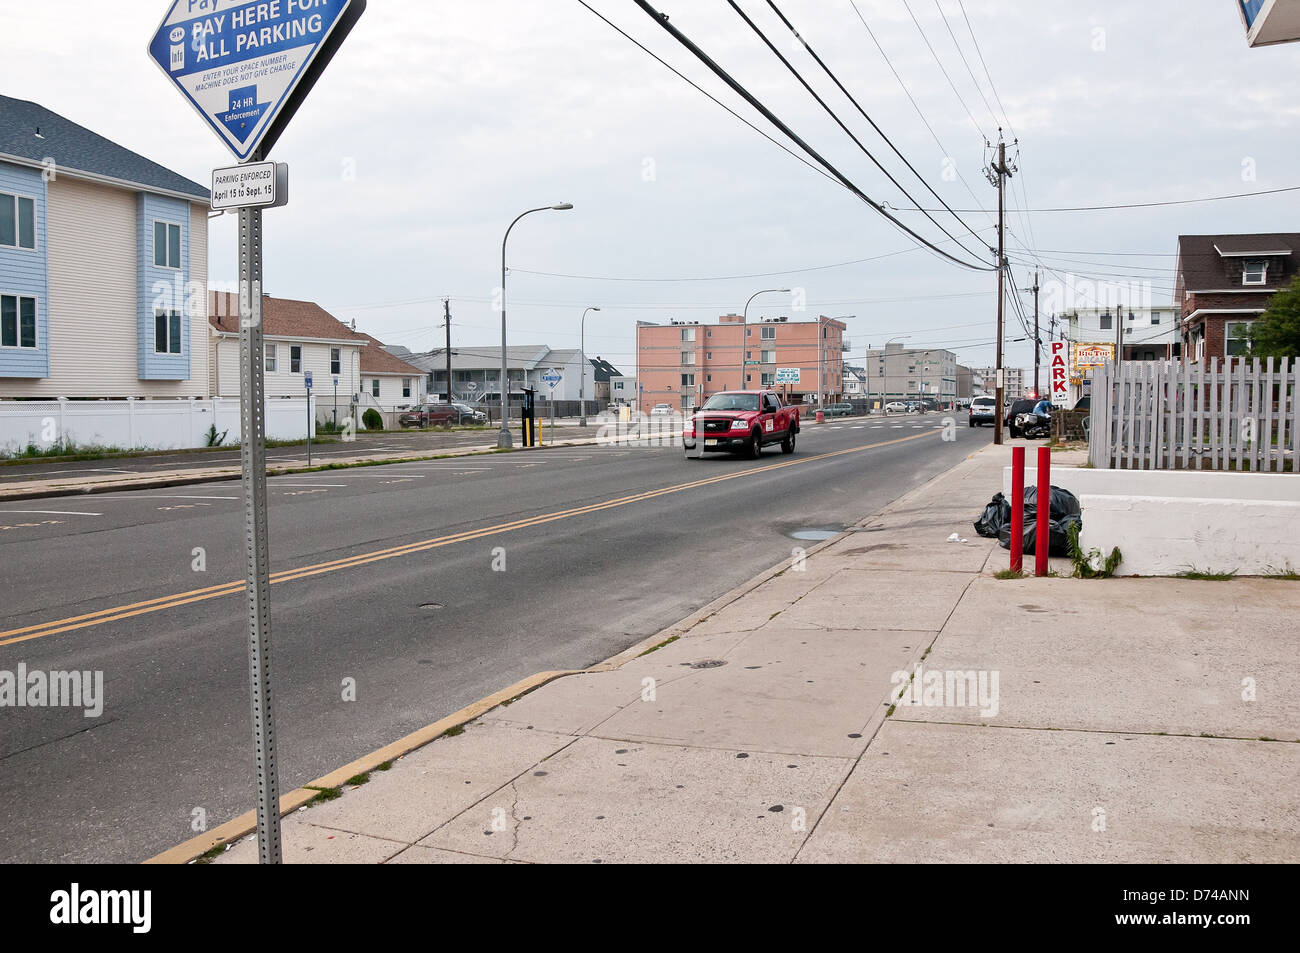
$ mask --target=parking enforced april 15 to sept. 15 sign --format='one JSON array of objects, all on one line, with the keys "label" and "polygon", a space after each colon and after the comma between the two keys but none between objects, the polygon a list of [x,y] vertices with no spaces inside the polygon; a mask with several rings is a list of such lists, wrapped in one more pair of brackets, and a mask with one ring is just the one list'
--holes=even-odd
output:
[{"label": "parking enforced april 15 to sept. 15 sign", "polygon": [[354,5],[365,6],[357,0],[175,0],[149,46],[149,55],[182,92],[238,159],[245,161],[258,149],[332,32]]}]

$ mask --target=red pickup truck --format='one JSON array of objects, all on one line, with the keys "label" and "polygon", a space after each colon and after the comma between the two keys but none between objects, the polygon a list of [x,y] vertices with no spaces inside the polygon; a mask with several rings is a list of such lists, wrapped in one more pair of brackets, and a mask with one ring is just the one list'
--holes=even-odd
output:
[{"label": "red pickup truck", "polygon": [[683,442],[687,457],[701,457],[708,452],[740,452],[754,459],[758,458],[766,444],[780,443],[783,454],[793,454],[800,423],[798,408],[783,404],[777,392],[769,390],[722,391],[712,395],[684,425]]}]

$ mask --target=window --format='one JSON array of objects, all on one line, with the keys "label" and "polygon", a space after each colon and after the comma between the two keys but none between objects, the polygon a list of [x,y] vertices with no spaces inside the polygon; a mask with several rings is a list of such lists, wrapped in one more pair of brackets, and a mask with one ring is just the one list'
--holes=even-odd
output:
[{"label": "window", "polygon": [[0,245],[31,250],[35,249],[35,203],[33,199],[0,192]]},{"label": "window", "polygon": [[36,298],[11,295],[0,295],[0,346],[36,349],[37,345],[36,314]]},{"label": "window", "polygon": [[277,369],[277,344],[264,344],[265,353],[264,370],[267,373],[274,373]]},{"label": "window", "polygon": [[711,379],[711,374],[707,374],[709,375],[706,375],[706,382],[710,382],[711,384],[712,377]]},{"label": "window", "polygon": [[772,372],[766,372],[761,374],[761,383],[763,387],[770,387],[775,385],[775,374]]},{"label": "window", "polygon": [[155,311],[155,352],[165,354],[178,354],[182,353],[181,328],[181,317],[179,312]]},{"label": "window", "polygon": [[693,351],[683,351],[681,354],[681,363],[684,365],[694,365],[696,362],[696,353]]},{"label": "window", "polygon": [[713,358],[712,352],[706,352],[706,360],[712,360]]},{"label": "window", "polygon": [[694,342],[696,333],[694,328],[683,328],[681,331],[681,340],[684,342]]},{"label": "window", "polygon": [[761,352],[761,363],[775,363],[776,361],[775,350],[765,350]]},{"label": "window", "polygon": [[1267,261],[1263,259],[1247,259],[1243,267],[1243,285],[1264,285],[1267,281]]},{"label": "window", "polygon": [[695,374],[691,373],[689,374],[681,374],[681,385],[684,387],[691,387],[695,386]]},{"label": "window", "polygon": [[380,380],[377,378],[371,380],[371,393],[374,398],[378,398],[380,395]]},{"label": "window", "polygon": [[1104,314],[1099,317],[1101,331],[1102,330],[1108,330],[1112,329],[1112,316],[1109,314]]},{"label": "window", "polygon": [[336,347],[330,349],[330,371],[333,376],[339,376],[341,372],[341,349]]},{"label": "window", "polygon": [[767,340],[774,340],[775,336],[775,327],[763,327],[761,330],[761,338]]},{"label": "window", "polygon": [[290,345],[290,373],[302,373],[302,347],[298,345]]},{"label": "window", "polygon": [[1161,324],[1162,316],[1160,312],[1152,312],[1151,317],[1151,325],[1157,325]]},{"label": "window", "polygon": [[712,330],[707,330],[706,333],[706,337],[711,338],[712,336]]},{"label": "window", "polygon": [[1228,322],[1225,326],[1225,355],[1230,356],[1238,356],[1250,354],[1250,347],[1249,334],[1250,322]]},{"label": "window", "polygon": [[402,394],[403,398],[411,398],[411,378],[403,378],[402,389]]},{"label": "window", "polygon": [[181,225],[162,222],[154,222],[154,249],[155,265],[159,267],[177,269],[181,269]]}]

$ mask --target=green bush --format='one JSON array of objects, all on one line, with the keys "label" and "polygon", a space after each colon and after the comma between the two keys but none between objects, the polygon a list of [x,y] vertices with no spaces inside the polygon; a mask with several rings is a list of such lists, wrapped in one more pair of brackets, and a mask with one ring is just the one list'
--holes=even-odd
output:
[{"label": "green bush", "polygon": [[362,417],[362,421],[366,430],[377,430],[381,431],[385,428],[382,416],[379,412],[372,408],[365,411]]}]

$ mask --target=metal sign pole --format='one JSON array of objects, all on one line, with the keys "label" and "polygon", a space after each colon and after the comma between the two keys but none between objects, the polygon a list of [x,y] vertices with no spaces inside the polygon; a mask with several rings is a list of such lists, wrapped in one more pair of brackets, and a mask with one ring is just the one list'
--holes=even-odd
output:
[{"label": "metal sign pole", "polygon": [[307,465],[309,468],[312,464],[312,451],[313,419],[311,399],[311,387],[309,383],[306,389],[306,411],[307,433]]},{"label": "metal sign pole", "polygon": [[271,642],[265,436],[264,419],[265,406],[262,321],[262,209],[247,208],[240,211],[240,319],[242,468],[245,526],[251,704],[257,787],[257,826],[260,864],[281,864],[282,854],[274,720],[271,692]]}]

